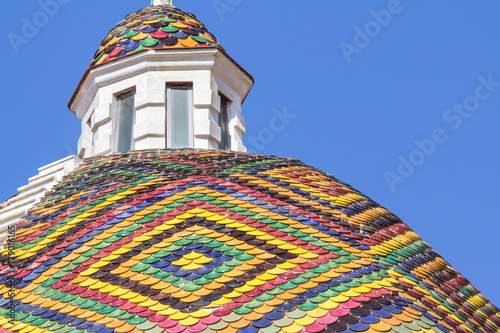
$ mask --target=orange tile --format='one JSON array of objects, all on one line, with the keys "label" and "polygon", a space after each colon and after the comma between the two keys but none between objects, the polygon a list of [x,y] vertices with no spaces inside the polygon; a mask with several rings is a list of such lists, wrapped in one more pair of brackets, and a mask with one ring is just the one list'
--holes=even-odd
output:
[{"label": "orange tile", "polygon": [[244,314],[243,316],[246,320],[251,321],[255,321],[260,319],[265,315],[254,312],[250,312],[252,313]]},{"label": "orange tile", "polygon": [[131,325],[126,322],[124,322],[123,325],[119,326],[114,328],[116,332],[121,333],[132,333],[132,332],[135,328],[135,326],[133,325]]},{"label": "orange tile", "polygon": [[250,324],[250,321],[246,320],[245,318],[241,318],[241,319],[237,321],[230,324],[230,326],[236,329],[238,329],[246,327]]},{"label": "orange tile", "polygon": [[398,326],[400,325],[402,321],[393,316],[394,317],[386,318],[381,318],[383,322],[387,324],[388,325],[394,326]]}]

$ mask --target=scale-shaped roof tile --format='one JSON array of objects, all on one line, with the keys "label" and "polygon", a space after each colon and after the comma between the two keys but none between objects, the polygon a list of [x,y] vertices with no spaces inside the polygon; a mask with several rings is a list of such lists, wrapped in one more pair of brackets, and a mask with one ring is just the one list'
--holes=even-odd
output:
[{"label": "scale-shaped roof tile", "polygon": [[194,150],[147,150],[92,158],[68,176],[18,223],[14,242],[5,247],[0,258],[0,332],[91,332],[95,333],[162,332],[223,332],[264,333],[285,332],[500,332],[499,310],[406,225],[398,218],[365,196],[330,175],[306,165],[295,159],[220,151]]}]

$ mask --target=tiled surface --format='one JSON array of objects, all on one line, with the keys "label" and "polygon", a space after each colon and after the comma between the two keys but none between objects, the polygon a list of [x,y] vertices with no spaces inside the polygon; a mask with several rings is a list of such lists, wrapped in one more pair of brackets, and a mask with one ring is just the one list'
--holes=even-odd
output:
[{"label": "tiled surface", "polygon": [[159,5],[161,6],[150,7],[129,15],[112,29],[107,37],[102,41],[101,45],[96,52],[93,60],[89,66],[92,67],[148,49],[192,48],[201,47],[214,47],[223,49],[214,36],[207,30],[203,24],[197,20],[195,15],[180,10],[174,7],[166,5]]},{"label": "tiled surface", "polygon": [[102,333],[151,332],[270,332],[500,332],[499,309],[494,306],[400,220],[365,196],[329,175],[291,159],[229,152],[194,150],[150,150],[88,159],[84,165],[70,174],[18,223],[14,271],[8,268],[6,250],[0,258],[0,294],[7,297],[9,278],[13,278],[16,286],[15,307],[17,315],[15,325],[7,324],[8,299],[1,297],[0,332],[97,332]]}]

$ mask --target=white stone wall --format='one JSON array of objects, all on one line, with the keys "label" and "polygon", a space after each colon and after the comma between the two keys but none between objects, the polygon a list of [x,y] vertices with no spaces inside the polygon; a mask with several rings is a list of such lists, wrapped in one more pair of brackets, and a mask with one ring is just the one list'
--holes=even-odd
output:
[{"label": "white stone wall", "polygon": [[178,50],[156,50],[143,53],[104,65],[92,70],[85,76],[70,103],[70,108],[82,121],[82,132],[78,146],[78,157],[83,158],[115,152],[115,144],[113,140],[113,102],[117,93],[135,87],[135,118],[133,132],[133,150],[153,148],[166,148],[165,128],[166,106],[166,83],[189,82],[193,84],[193,144],[192,148],[217,149],[221,133],[218,123],[218,115],[220,111],[220,92],[231,100],[228,109],[229,128],[231,151],[246,151],[241,138],[245,132],[244,118],[241,114],[241,105],[253,84],[253,79],[218,49],[180,49]]},{"label": "white stone wall", "polygon": [[39,174],[28,179],[28,184],[18,188],[18,194],[0,204],[0,245],[4,241],[7,235],[7,230],[8,226],[14,223],[32,207],[39,202],[46,192],[51,190],[55,184],[59,182],[63,177],[73,170],[80,164],[80,160],[74,156],[70,156],[45,166],[38,169]]}]

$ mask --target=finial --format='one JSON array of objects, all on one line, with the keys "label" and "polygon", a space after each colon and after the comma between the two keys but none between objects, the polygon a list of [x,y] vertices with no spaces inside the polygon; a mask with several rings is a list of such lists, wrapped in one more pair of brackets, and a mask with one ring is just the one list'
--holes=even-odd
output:
[{"label": "finial", "polygon": [[172,0],[150,0],[150,4],[151,6],[164,5],[172,5]]}]

